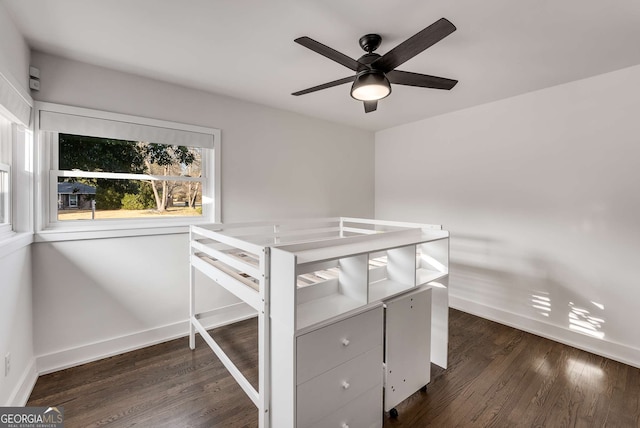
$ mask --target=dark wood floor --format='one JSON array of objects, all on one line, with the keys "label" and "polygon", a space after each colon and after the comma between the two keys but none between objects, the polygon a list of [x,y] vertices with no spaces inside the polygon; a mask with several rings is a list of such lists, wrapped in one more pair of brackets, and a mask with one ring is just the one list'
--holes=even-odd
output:
[{"label": "dark wood floor", "polygon": [[[640,428],[640,370],[632,367],[451,309],[450,319],[449,368],[445,371],[433,365],[431,382],[426,393],[418,392],[397,407],[400,416],[394,420],[385,415],[384,427],[629,427]],[[190,351],[184,338],[40,377],[29,401],[28,406],[64,406],[66,428],[107,426],[114,427],[257,427],[257,412],[252,403],[199,337],[196,352]],[[250,320],[217,330],[213,333],[240,368],[255,385],[257,381],[257,359],[256,320]]]}]

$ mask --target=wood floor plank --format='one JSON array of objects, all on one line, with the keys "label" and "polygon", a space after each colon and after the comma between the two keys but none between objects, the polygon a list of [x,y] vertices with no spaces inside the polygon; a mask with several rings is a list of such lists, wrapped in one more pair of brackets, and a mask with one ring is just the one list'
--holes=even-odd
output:
[{"label": "wood floor plank", "polygon": [[606,413],[601,413],[597,410],[600,399],[607,391],[607,385],[603,378],[604,374],[603,369],[605,362],[604,358],[592,354],[588,354],[581,377],[576,385],[572,401],[578,403],[577,415],[576,416],[577,425],[586,426],[603,426],[606,420]]},{"label": "wood floor plank", "polygon": [[[526,340],[518,340],[519,346],[509,353],[509,357],[502,360],[495,360],[495,370],[482,373],[488,386],[482,395],[482,399],[478,401],[472,410],[467,416],[472,423],[477,426],[510,426],[508,419],[512,409],[520,396],[519,392],[526,386],[535,382],[537,373],[536,369],[540,364],[535,357],[539,351],[540,341],[536,339],[533,344]],[[525,334],[521,332],[521,339]]]},{"label": "wood floor plank", "polygon": [[508,416],[508,420],[518,425],[520,421],[532,421],[539,415],[544,413],[550,402],[549,398],[558,377],[563,369],[563,364],[567,348],[563,345],[545,339],[539,338],[546,346],[533,358],[538,359],[534,369],[536,374],[535,380],[531,381],[518,396],[518,400],[514,407]]},{"label": "wood floor plank", "polygon": [[[384,426],[407,428],[436,427],[611,427],[640,428],[640,369],[626,365],[455,310],[450,310],[449,362],[447,371],[432,364],[432,379],[426,392],[418,391],[396,407],[400,415],[395,420],[384,414]],[[65,407],[65,428],[103,427],[232,428],[257,428],[257,409],[200,337],[195,351],[189,350],[187,337],[39,377],[28,403],[29,407],[59,405]],[[253,319],[214,330],[213,335],[253,385],[258,386],[257,321]]]}]

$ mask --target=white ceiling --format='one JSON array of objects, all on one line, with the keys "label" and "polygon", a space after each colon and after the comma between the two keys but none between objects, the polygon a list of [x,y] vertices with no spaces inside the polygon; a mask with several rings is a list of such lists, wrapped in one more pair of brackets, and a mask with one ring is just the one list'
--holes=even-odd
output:
[{"label": "white ceiling", "polygon": [[[367,0],[54,0],[1,0],[33,49],[69,58],[268,105],[369,130],[378,130],[634,65],[640,64],[640,0],[430,0]],[[377,53],[383,54],[441,17],[445,17],[458,27],[456,32],[404,64],[399,69],[457,79],[458,84],[451,92],[394,85],[392,94],[380,102],[377,112],[365,114],[361,103],[350,98],[348,84],[298,97],[290,96],[292,92],[351,75],[352,71],[292,42],[295,38],[305,35],[357,59],[363,52],[357,43],[363,34],[375,32],[383,36],[383,42]]]}]

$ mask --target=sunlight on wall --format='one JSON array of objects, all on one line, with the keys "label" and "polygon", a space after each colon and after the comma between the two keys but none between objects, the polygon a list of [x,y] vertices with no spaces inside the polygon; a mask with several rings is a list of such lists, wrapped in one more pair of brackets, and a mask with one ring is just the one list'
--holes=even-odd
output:
[{"label": "sunlight on wall", "polygon": [[[569,325],[570,329],[575,331],[595,337],[600,339],[604,339],[605,333],[601,329],[605,321],[601,318],[598,318],[591,315],[589,310],[576,306],[573,302],[569,302]],[[598,308],[604,311],[604,305],[594,302],[591,303]]]},{"label": "sunlight on wall", "polygon": [[[605,334],[602,330],[605,320],[594,315],[588,310],[573,303],[575,302],[569,302],[569,311],[568,316],[569,324],[569,328],[574,331],[600,339],[604,338]],[[537,313],[548,318],[552,312],[552,303],[548,292],[537,291],[530,295],[530,306],[539,312]],[[594,305],[599,311],[604,311],[604,305],[594,301],[589,302]]]},{"label": "sunlight on wall", "polygon": [[532,307],[539,310],[539,314],[544,315],[542,316],[548,317],[551,310],[551,302],[549,296],[548,298],[548,293],[544,292],[539,292],[536,294],[532,294],[531,299]]}]

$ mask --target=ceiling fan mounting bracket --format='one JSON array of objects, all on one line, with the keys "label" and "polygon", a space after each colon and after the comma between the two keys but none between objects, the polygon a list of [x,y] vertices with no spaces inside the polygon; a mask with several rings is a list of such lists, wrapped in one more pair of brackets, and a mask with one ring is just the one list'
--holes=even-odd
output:
[{"label": "ceiling fan mounting bracket", "polygon": [[381,36],[377,34],[368,34],[363,36],[359,40],[359,44],[362,49],[367,52],[371,53],[377,49],[380,45],[382,40]]}]

